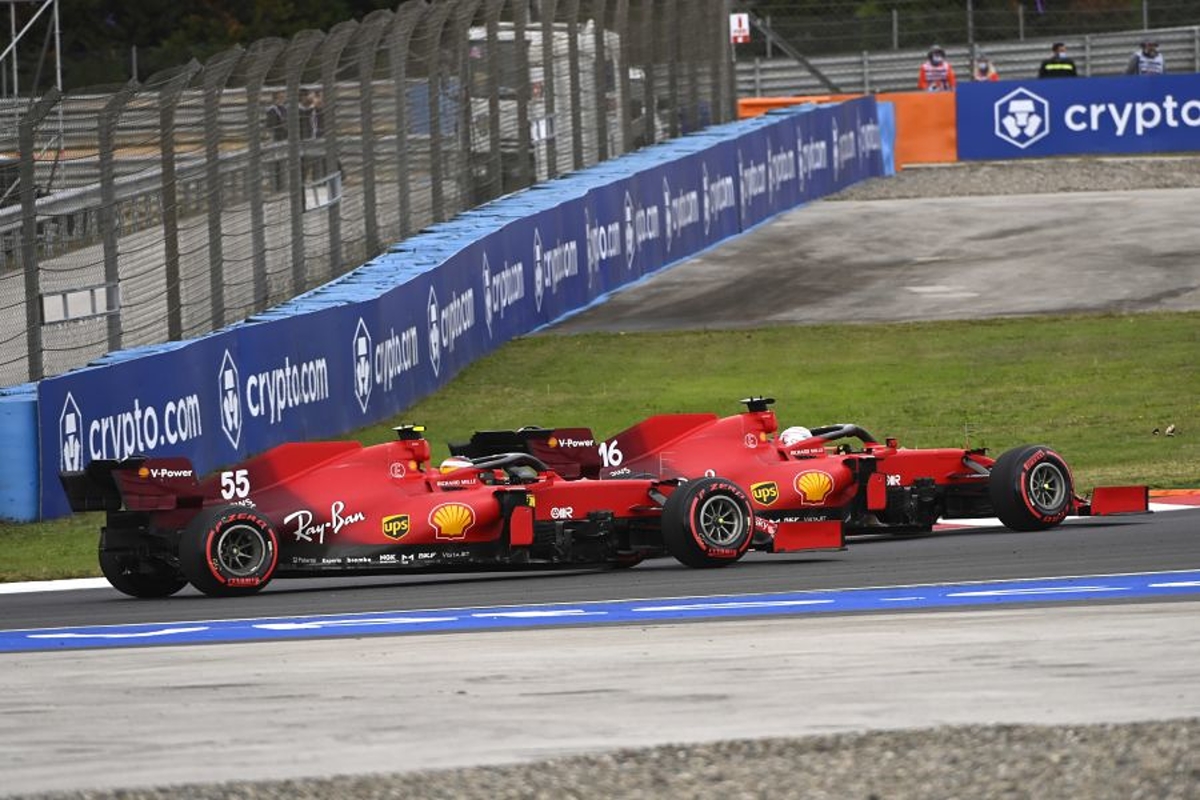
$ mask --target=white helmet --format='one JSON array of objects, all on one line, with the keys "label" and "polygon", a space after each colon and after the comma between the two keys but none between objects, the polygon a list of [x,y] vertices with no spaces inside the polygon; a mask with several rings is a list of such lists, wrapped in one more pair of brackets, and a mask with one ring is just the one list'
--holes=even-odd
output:
[{"label": "white helmet", "polygon": [[787,428],[781,432],[778,438],[779,443],[784,446],[789,446],[812,437],[811,431],[803,426],[793,426]]}]

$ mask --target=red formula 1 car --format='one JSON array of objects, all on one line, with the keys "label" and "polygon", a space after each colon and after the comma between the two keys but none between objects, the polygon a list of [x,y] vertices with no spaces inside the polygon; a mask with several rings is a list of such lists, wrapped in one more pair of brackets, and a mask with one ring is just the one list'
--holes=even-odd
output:
[{"label": "red formula 1 car", "polygon": [[[669,555],[692,567],[722,566],[738,559],[750,548],[755,524],[752,500],[737,484],[716,476],[699,480],[647,477],[589,481],[567,480],[526,452],[488,454],[449,471],[429,468],[430,446],[418,426],[400,426],[397,441],[366,447],[351,441],[283,445],[200,481],[186,458],[139,458],[93,461],[84,470],[60,475],[74,511],[106,510],[99,548],[101,571],[115,588],[134,597],[168,597],[189,583],[209,595],[243,595],[258,591],[274,577],[449,571],[632,566],[644,558]],[[843,549],[843,537],[818,530],[791,543],[791,549]]]},{"label": "red formula 1 car", "polygon": [[774,436],[778,426],[770,398],[748,398],[746,412],[721,419],[712,414],[666,414],[652,417],[604,441],[597,441],[588,428],[477,432],[467,444],[451,444],[451,452],[478,457],[501,447],[536,454],[561,473],[582,478],[641,475],[659,478],[693,478],[718,474],[741,487],[751,498],[756,521],[755,545],[786,550],[792,537],[809,537],[820,526],[845,534],[928,531],[941,519],[998,517],[1005,526],[1020,531],[1047,529],[1070,515],[1093,515],[1147,511],[1148,493],[1146,486],[1097,488],[1090,501],[1075,494],[1071,472],[1063,457],[1046,445],[1019,446],[993,459],[982,449],[905,449],[890,437],[882,442],[858,424],[837,424],[812,429],[807,437],[787,444]]}]

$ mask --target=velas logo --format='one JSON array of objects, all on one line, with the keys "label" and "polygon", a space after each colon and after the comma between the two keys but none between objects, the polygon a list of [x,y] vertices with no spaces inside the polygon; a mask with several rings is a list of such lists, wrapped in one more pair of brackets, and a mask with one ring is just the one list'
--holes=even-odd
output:
[{"label": "velas logo", "polygon": [[363,413],[367,411],[373,383],[371,363],[372,340],[369,330],[361,317],[358,320],[352,343],[352,354],[354,369],[354,395],[358,402]]},{"label": "velas logo", "polygon": [[237,366],[229,351],[225,350],[218,376],[218,385],[221,428],[234,450],[238,448],[243,426],[243,418],[240,395],[240,380]]},{"label": "velas logo", "polygon": [[1020,149],[1024,149],[1050,134],[1050,109],[1048,101],[1042,97],[1024,88],[1020,88],[1007,94],[995,102],[993,107],[994,123],[994,135]]},{"label": "velas logo", "polygon": [[83,444],[82,437],[83,421],[81,412],[72,394],[68,391],[59,420],[60,454],[60,470],[66,472],[76,472],[83,469]]},{"label": "velas logo", "polygon": [[430,361],[435,377],[440,376],[441,340],[439,326],[439,319],[440,309],[435,289],[431,285],[427,303],[427,314]]}]

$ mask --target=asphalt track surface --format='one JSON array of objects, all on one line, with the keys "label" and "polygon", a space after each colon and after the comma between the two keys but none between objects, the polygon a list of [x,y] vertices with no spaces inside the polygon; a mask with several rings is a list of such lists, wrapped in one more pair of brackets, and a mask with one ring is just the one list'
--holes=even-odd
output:
[{"label": "asphalt track surface", "polygon": [[[979,610],[915,611],[697,623],[237,644],[0,654],[0,794],[463,766],[673,742],[974,723],[1091,723],[1200,716],[1200,602],[1185,599],[1130,602],[1098,600]],[[1063,197],[853,201],[813,204],[649,280],[558,327],[556,332],[998,316],[1076,311],[1187,309],[1200,308],[1200,226],[1179,223],[1200,205],[1200,190],[1178,189]],[[1200,569],[1200,508],[1145,516],[1074,521],[1050,532],[1016,533],[997,528],[941,531],[916,538],[857,540],[842,554],[751,556],[729,569],[699,572],[665,559],[614,572],[482,574],[278,581],[253,598],[217,601],[187,591],[167,601],[134,601],[107,589],[0,595],[0,629],[37,628],[640,598],[664,598]]]}]

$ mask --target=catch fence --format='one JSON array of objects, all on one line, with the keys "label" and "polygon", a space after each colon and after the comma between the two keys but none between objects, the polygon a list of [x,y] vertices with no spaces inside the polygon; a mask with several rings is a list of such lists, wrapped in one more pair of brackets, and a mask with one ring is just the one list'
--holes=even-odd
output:
[{"label": "catch fence", "polygon": [[532,7],[522,0],[411,0],[325,31],[305,31],[288,40],[263,40],[117,87],[47,93],[34,102],[0,105],[0,387],[59,374],[114,350],[191,339],[247,318],[340,276],[421,229],[517,189],[735,116],[727,0],[543,0]]}]

